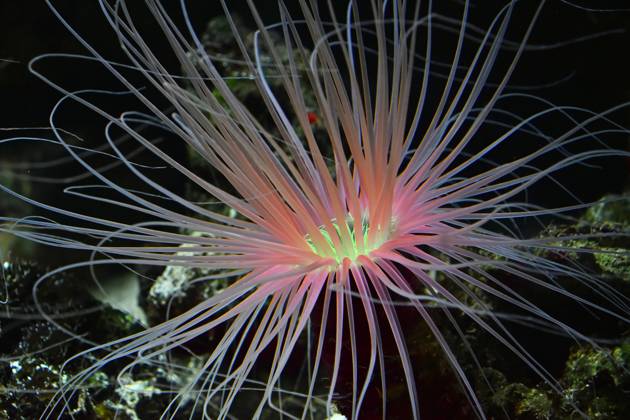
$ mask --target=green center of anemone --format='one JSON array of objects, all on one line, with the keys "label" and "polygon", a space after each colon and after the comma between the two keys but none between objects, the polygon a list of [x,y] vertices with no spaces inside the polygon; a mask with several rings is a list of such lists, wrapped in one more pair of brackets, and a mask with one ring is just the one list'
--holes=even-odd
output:
[{"label": "green center of anemone", "polygon": [[[355,228],[359,228],[351,217],[344,221],[344,223],[339,223],[335,220],[330,221],[335,232],[330,232],[330,228],[321,225],[318,229],[324,240],[324,244],[318,244],[313,239],[311,235],[306,235],[305,240],[313,252],[320,257],[329,258],[333,258],[337,263],[341,264],[346,257],[354,261],[361,255],[366,255],[377,248],[385,242],[387,232],[378,232],[369,240],[370,225],[366,218],[362,218],[359,232],[355,231]],[[332,235],[336,236],[334,241]]]}]

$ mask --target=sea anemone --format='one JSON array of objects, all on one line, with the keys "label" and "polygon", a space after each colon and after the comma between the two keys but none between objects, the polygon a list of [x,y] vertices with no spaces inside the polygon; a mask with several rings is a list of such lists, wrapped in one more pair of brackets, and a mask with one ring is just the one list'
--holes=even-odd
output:
[{"label": "sea anemone", "polygon": [[[619,236],[619,232],[539,234],[527,221],[567,220],[589,205],[579,202],[545,209],[526,193],[541,182],[572,198],[555,176],[570,167],[591,168],[590,161],[630,154],[607,147],[607,138],[629,134],[611,118],[622,106],[600,113],[555,105],[536,96],[508,89],[518,61],[527,49],[542,4],[509,1],[481,28],[470,23],[471,4],[466,0],[455,18],[438,13],[430,2],[383,1],[349,2],[342,7],[299,0],[295,11],[278,1],[279,23],[269,24],[252,0],[246,9],[257,29],[248,39],[226,1],[220,1],[240,55],[238,60],[211,52],[197,33],[183,0],[177,19],[157,0],[144,1],[154,21],[137,23],[127,1],[98,1],[129,62],[122,65],[103,56],[50,4],[51,9],[91,54],[69,58],[94,62],[113,75],[125,90],[69,90],[39,72],[40,61],[61,56],[49,54],[31,62],[32,72],[64,94],[49,117],[53,139],[101,185],[66,188],[68,193],[104,206],[124,208],[125,218],[107,217],[43,204],[0,185],[1,190],[61,218],[5,218],[2,230],[39,243],[91,253],[91,259],[54,270],[39,279],[38,286],[60,271],[100,265],[194,267],[206,270],[195,282],[225,282],[220,292],[155,325],[127,337],[91,347],[66,362],[89,359],[92,364],[62,382],[41,417],[51,418],[69,410],[69,403],[96,373],[111,365],[119,366],[121,378],[143,364],[166,364],[164,357],[210,335],[202,361],[174,393],[163,417],[175,418],[185,410],[202,418],[230,418],[237,411],[257,419],[272,409],[290,418],[312,417],[315,404],[323,404],[329,417],[337,400],[346,398],[346,416],[366,419],[367,404],[384,418],[401,407],[392,408],[388,389],[403,381],[408,418],[420,418],[423,410],[412,345],[407,324],[426,326],[445,355],[474,414],[485,419],[485,410],[477,395],[478,384],[463,367],[452,337],[477,361],[463,325],[474,325],[502,345],[552,389],[560,392],[561,384],[509,329],[514,321],[597,346],[597,342],[521,290],[536,290],[552,299],[627,325],[628,298],[575,263],[563,262],[559,255],[594,251],[565,244],[578,239]],[[106,146],[96,150],[83,146],[57,123],[57,116],[73,101],[105,118]],[[192,201],[153,175],[167,168],[212,202]],[[179,138],[207,168],[204,176],[176,157],[165,144]],[[116,114],[97,104],[99,96],[134,96],[140,109]],[[515,13],[530,13],[529,23],[515,38],[507,35]],[[235,90],[235,81],[256,93],[258,102],[254,108]],[[101,158],[128,171],[126,180],[110,173],[110,167],[93,163]],[[596,297],[583,297],[558,280],[567,277]],[[160,30],[161,41],[150,45],[142,30],[153,25]],[[531,113],[525,117],[509,110],[510,102],[530,103]],[[451,39],[452,51],[435,51],[437,37]],[[296,380],[296,359],[308,370],[307,380]],[[283,406],[283,397],[301,398],[300,409]],[[147,162],[134,160],[132,143],[140,146]],[[224,74],[231,59],[241,68],[241,74]],[[42,313],[52,323],[76,337],[49,314]],[[512,307],[512,313],[496,311],[494,305]],[[244,394],[256,387],[254,401]]]}]

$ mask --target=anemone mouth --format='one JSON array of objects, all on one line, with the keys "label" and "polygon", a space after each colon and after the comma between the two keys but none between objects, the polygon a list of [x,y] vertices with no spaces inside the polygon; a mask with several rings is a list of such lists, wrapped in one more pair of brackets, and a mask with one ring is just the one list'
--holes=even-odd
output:
[{"label": "anemone mouth", "polygon": [[305,235],[304,239],[313,253],[320,258],[326,258],[334,260],[337,266],[347,259],[355,265],[360,256],[369,256],[371,252],[377,250],[394,236],[396,229],[396,221],[393,217],[388,224],[370,223],[368,216],[364,214],[361,219],[360,223],[356,223],[353,217],[349,215],[340,223],[335,219],[331,219],[327,225],[319,225],[318,231],[324,241],[317,243],[311,234]]}]

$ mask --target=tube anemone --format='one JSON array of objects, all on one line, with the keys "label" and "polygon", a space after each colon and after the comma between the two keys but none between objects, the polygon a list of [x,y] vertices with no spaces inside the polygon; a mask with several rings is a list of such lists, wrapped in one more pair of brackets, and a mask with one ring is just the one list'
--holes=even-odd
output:
[{"label": "tube anemone", "polygon": [[[528,42],[543,4],[506,2],[483,28],[470,23],[471,5],[466,1],[455,18],[441,14],[431,3],[396,1],[348,2],[343,10],[308,0],[298,0],[295,11],[278,2],[279,22],[269,24],[252,0],[247,1],[247,12],[257,28],[250,39],[243,36],[227,1],[220,1],[239,53],[240,76],[224,74],[227,57],[211,53],[195,30],[184,0],[177,18],[155,0],[143,2],[162,41],[151,45],[126,1],[98,1],[129,62],[111,62],[78,33],[51,2],[49,7],[89,52],[89,57],[72,57],[98,64],[117,80],[125,91],[69,90],[39,71],[40,57],[30,64],[33,72],[64,95],[50,115],[52,137],[101,187],[67,188],[68,193],[100,205],[117,206],[140,217],[138,222],[77,212],[40,203],[0,185],[4,192],[60,217],[59,222],[48,218],[3,219],[2,231],[51,246],[91,252],[91,259],[55,270],[40,278],[39,284],[60,271],[104,265],[202,268],[207,274],[194,281],[226,280],[226,288],[175,316],[132,335],[82,351],[67,362],[88,358],[92,364],[62,382],[41,417],[51,419],[69,410],[69,403],[97,372],[115,364],[124,376],[143,364],[164,364],[164,357],[212,335],[202,361],[173,393],[163,418],[177,418],[186,409],[192,417],[221,419],[243,414],[255,419],[276,411],[289,418],[313,418],[319,405],[332,417],[334,403],[344,398],[344,414],[353,419],[368,418],[375,409],[383,419],[405,410],[391,405],[388,390],[404,383],[406,418],[421,418],[423,388],[418,386],[417,342],[408,341],[409,324],[425,325],[441,349],[463,391],[462,399],[480,419],[487,414],[476,393],[478,385],[461,363],[453,336],[480,367],[463,326],[472,325],[495,340],[553,390],[560,392],[561,384],[511,331],[512,323],[519,322],[595,346],[597,342],[521,290],[534,290],[619,323],[628,324],[629,298],[575,264],[556,258],[561,252],[594,252],[564,243],[589,238],[623,237],[622,232],[530,235],[521,230],[527,220],[568,219],[589,205],[579,202],[549,209],[532,203],[525,193],[542,182],[564,190],[555,176],[570,167],[613,156],[630,157],[628,152],[605,147],[609,138],[629,133],[611,118],[627,104],[599,113],[556,105],[533,95],[507,89],[521,55],[535,46]],[[78,146],[57,121],[57,115],[73,101],[106,119],[104,148],[91,150]],[[191,201],[153,176],[158,165],[136,161],[127,149],[132,144],[214,201],[210,204]],[[158,131],[163,139],[184,141],[213,175],[200,175],[152,137]],[[97,96],[133,95],[140,109],[116,114],[98,105]],[[515,39],[507,36],[514,13],[530,13],[530,22]],[[248,86],[260,98],[260,106],[252,109],[233,86],[235,80]],[[94,157],[109,159],[127,172],[127,180],[118,179],[94,161]],[[511,101],[529,102],[534,112],[525,118],[509,110]],[[567,277],[597,297],[583,296],[560,281]],[[434,51],[437,37],[451,39],[452,52]],[[296,358],[308,372],[304,381],[297,380]],[[297,409],[281,403],[287,396],[300,401]],[[512,308],[513,313],[496,312],[494,305]],[[44,317],[67,332],[58,321],[44,313]]]}]

